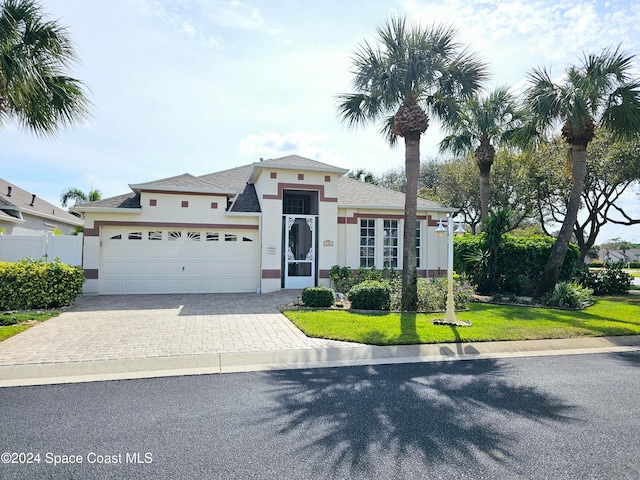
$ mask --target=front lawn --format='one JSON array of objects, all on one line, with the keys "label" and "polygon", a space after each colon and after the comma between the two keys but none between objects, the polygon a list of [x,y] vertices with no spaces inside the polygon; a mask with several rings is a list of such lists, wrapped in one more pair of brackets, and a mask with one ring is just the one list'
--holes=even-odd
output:
[{"label": "front lawn", "polygon": [[50,311],[35,311],[13,312],[0,313],[0,342],[23,331],[40,322],[42,322],[59,315],[58,311],[48,310]]},{"label": "front lawn", "polygon": [[296,310],[284,311],[285,315],[308,336],[313,337],[378,345],[389,345],[427,343],[494,341],[628,335],[640,335],[640,295],[628,295],[616,297],[599,297],[594,305],[581,311],[473,303],[469,303],[469,311],[455,312],[458,320],[469,320],[474,324],[470,327],[435,326],[431,320],[444,317],[444,313],[414,314],[387,313],[367,314],[336,310]]}]

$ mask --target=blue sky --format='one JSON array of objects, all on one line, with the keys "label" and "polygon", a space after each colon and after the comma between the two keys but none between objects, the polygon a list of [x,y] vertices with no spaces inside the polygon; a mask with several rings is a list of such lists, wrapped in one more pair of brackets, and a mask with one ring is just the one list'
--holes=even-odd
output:
[{"label": "blue sky", "polygon": [[[41,139],[8,123],[0,133],[2,144],[2,176],[57,205],[60,194],[66,187],[99,188],[105,197],[128,192],[128,185],[185,173],[203,174],[294,153],[345,168],[364,168],[378,173],[403,164],[403,150],[388,148],[374,126],[349,132],[338,120],[335,107],[335,95],[350,91],[350,56],[357,44],[372,36],[376,26],[393,14],[407,14],[414,22],[451,24],[458,30],[458,39],[480,55],[490,66],[492,77],[489,87],[505,84],[521,90],[527,70],[544,64],[559,76],[568,63],[576,63],[584,51],[597,51],[620,44],[626,52],[640,54],[640,9],[631,1],[588,1],[584,2],[469,0],[408,1],[370,0],[279,1],[162,0],[43,0],[44,11],[67,26],[81,60],[71,73],[88,85],[93,115],[86,124],[67,129],[54,138]],[[606,229],[597,241],[618,237],[640,242],[640,226]],[[442,134],[434,123],[422,139],[423,157],[435,155]],[[640,201],[630,194],[627,203],[640,218]]]}]

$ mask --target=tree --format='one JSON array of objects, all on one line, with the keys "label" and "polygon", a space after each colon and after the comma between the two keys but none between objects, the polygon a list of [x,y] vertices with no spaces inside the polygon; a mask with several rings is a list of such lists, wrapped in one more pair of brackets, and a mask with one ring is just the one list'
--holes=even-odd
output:
[{"label": "tree", "polygon": [[352,170],[347,173],[347,177],[353,179],[366,183],[375,184],[377,185],[379,181],[373,172],[366,170],[362,168],[358,168],[357,170]]},{"label": "tree", "polygon": [[66,70],[76,59],[73,46],[64,27],[53,21],[48,20],[42,12],[39,5],[31,0],[5,0],[0,6],[0,127],[9,119],[16,120],[21,126],[39,135],[54,135],[60,126],[65,126],[87,117],[89,103],[83,91],[83,83],[66,75]]},{"label": "tree", "polygon": [[393,17],[378,28],[375,44],[366,41],[357,48],[353,56],[354,76],[352,83],[355,93],[338,95],[338,108],[341,119],[350,127],[362,126],[374,121],[382,121],[381,131],[391,145],[396,145],[398,136],[404,138],[406,179],[403,254],[402,311],[415,311],[417,298],[417,283],[415,233],[418,181],[420,162],[420,138],[429,125],[429,115],[442,119],[451,116],[457,107],[457,102],[474,94],[487,76],[485,65],[454,40],[455,32],[452,28],[433,25],[427,28],[409,25],[406,18]]},{"label": "tree", "polygon": [[62,206],[66,207],[69,201],[72,200],[77,204],[79,204],[97,201],[101,199],[101,194],[100,190],[96,189],[91,189],[86,193],[81,190],[77,188],[69,188],[61,194],[60,201]]},{"label": "tree", "polygon": [[558,279],[577,217],[587,169],[586,164],[587,148],[593,139],[596,125],[604,126],[618,136],[631,136],[640,129],[640,83],[631,76],[633,56],[623,54],[618,50],[606,49],[598,55],[585,55],[580,66],[569,66],[559,84],[554,82],[549,71],[544,68],[532,70],[528,75],[529,86],[525,93],[525,100],[531,114],[531,122],[527,129],[534,135],[544,134],[552,130],[558,123],[562,124],[561,134],[569,148],[572,170],[572,186],[563,223],[534,295],[539,298],[552,288]]},{"label": "tree", "polygon": [[490,185],[490,171],[495,158],[495,146],[510,142],[514,132],[520,127],[523,116],[517,107],[516,100],[507,87],[503,86],[493,91],[485,98],[475,95],[462,104],[459,113],[446,119],[445,125],[450,134],[444,138],[440,144],[440,151],[449,151],[456,155],[465,155],[473,150],[475,162],[479,170],[479,182],[481,221],[485,222],[489,213]]}]

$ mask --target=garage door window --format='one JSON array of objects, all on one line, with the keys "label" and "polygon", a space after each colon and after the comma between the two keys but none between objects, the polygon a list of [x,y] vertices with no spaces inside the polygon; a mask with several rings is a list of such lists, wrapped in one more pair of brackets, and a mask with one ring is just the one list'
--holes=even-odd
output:
[{"label": "garage door window", "polygon": [[175,241],[179,240],[182,236],[182,232],[180,231],[169,231],[168,234],[168,240],[171,241]]},{"label": "garage door window", "polygon": [[187,238],[192,241],[200,241],[201,236],[200,233],[201,232],[194,232],[192,231],[187,233]]},{"label": "garage door window", "polygon": [[225,234],[225,241],[228,242],[233,242],[237,241],[237,236],[233,234]]},{"label": "garage door window", "polygon": [[219,239],[219,234],[217,233],[211,232],[207,232],[206,235],[206,241],[218,241]]},{"label": "garage door window", "polygon": [[148,239],[151,241],[158,241],[162,240],[162,231],[149,231],[148,234]]},{"label": "garage door window", "polygon": [[128,239],[131,240],[142,240],[142,232],[132,232],[128,234]]}]

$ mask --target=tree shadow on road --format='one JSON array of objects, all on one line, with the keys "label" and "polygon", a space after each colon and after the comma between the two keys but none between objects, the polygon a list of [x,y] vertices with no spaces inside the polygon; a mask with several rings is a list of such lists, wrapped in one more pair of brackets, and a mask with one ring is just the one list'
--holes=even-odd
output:
[{"label": "tree shadow on road", "polygon": [[507,378],[504,366],[497,361],[482,361],[378,366],[265,372],[271,378],[276,405],[265,412],[264,422],[272,423],[279,434],[287,434],[298,438],[299,454],[315,464],[318,470],[332,469],[337,477],[376,472],[383,457],[399,460],[409,458],[418,463],[409,468],[432,467],[445,461],[476,463],[478,455],[483,453],[497,461],[503,461],[509,458],[514,439],[502,427],[506,419],[527,419],[538,422],[571,422],[574,407],[547,393]]}]

